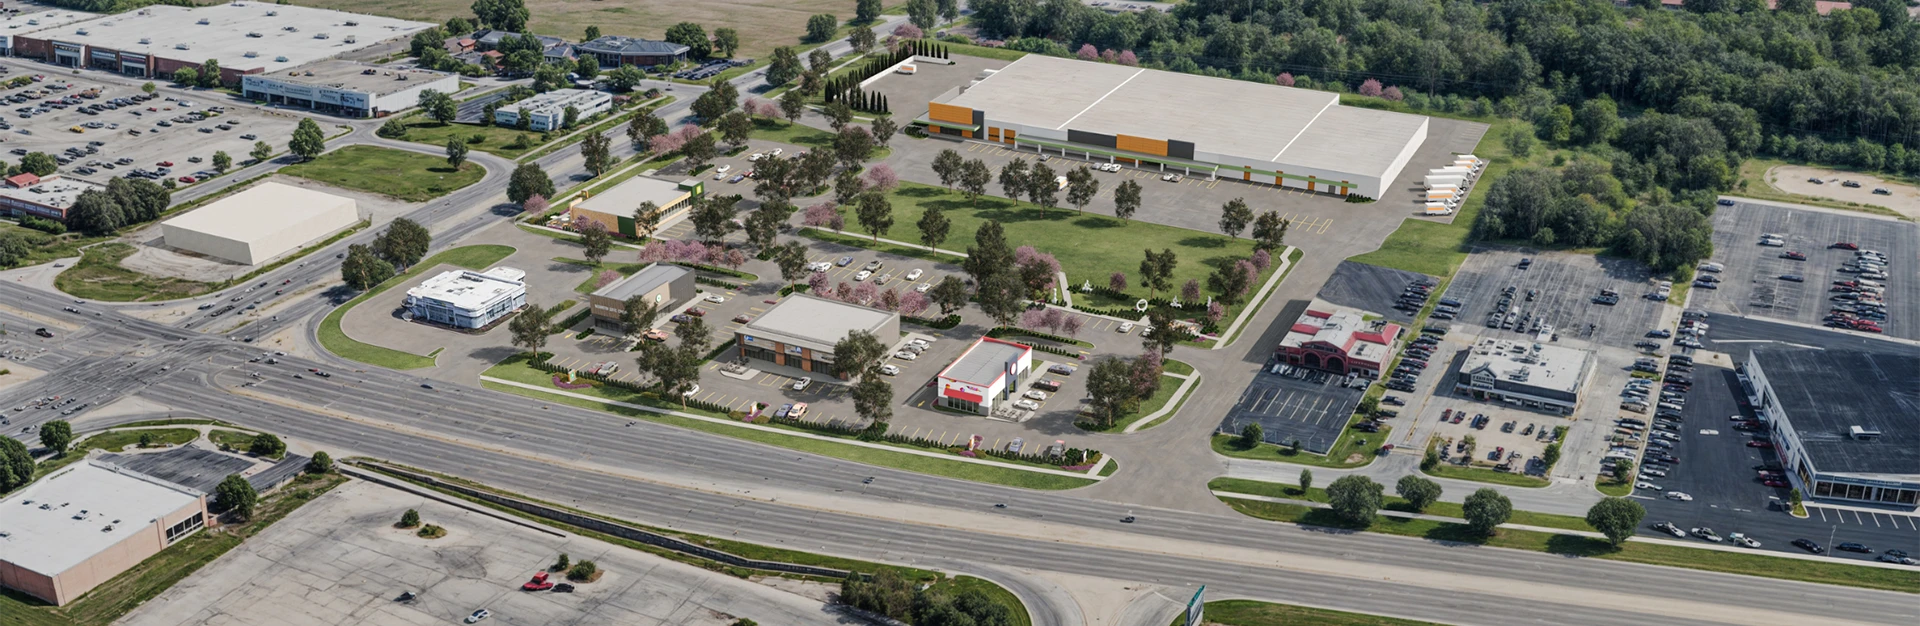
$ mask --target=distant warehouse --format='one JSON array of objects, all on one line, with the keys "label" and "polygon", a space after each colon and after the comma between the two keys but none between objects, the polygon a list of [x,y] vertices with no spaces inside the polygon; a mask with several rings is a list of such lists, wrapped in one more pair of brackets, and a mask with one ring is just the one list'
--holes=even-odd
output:
[{"label": "distant warehouse", "polygon": [[1164,171],[1267,183],[1311,192],[1379,198],[1427,138],[1427,117],[1340,105],[1335,93],[1030,54],[969,86],[949,91],[931,102],[927,116],[914,121],[930,131],[1002,143],[1047,152],[1084,154],[1093,158],[1157,168]]},{"label": "distant warehouse", "polygon": [[42,178],[26,171],[4,179],[0,184],[0,215],[29,216],[64,221],[68,211],[81,193],[91,190],[105,190],[105,186],[79,179],[66,179],[56,174]]},{"label": "distant warehouse", "polygon": [[450,73],[413,69],[396,69],[344,61],[330,60],[291,70],[243,76],[240,84],[245,99],[266,101],[271,104],[296,106],[345,117],[371,118],[416,106],[422,92],[429,90],[450,94],[460,90],[458,76]]},{"label": "distant warehouse", "polygon": [[361,218],[353,199],[276,182],[267,182],[160,223],[164,241],[169,247],[247,265],[264,263],[354,226]]}]

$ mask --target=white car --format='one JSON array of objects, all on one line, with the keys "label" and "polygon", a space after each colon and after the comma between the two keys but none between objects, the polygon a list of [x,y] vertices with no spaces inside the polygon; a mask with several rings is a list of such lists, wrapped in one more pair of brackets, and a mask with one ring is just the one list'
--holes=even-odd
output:
[{"label": "white car", "polygon": [[754,153],[749,156],[749,161],[756,162],[766,156],[764,153]]},{"label": "white car", "polygon": [[1643,481],[1635,483],[1635,488],[1637,489],[1653,491],[1660,491],[1663,489],[1658,485]]},{"label": "white car", "polygon": [[1733,533],[1728,536],[1729,540],[1736,545],[1749,548],[1760,548],[1763,544],[1742,533]]},{"label": "white car", "polygon": [[705,301],[718,304],[726,302],[726,298],[715,294],[710,294],[703,296]]},{"label": "white car", "polygon": [[1031,390],[1021,394],[1026,398],[1038,401],[1043,401],[1049,397],[1045,392],[1037,390]]},{"label": "white car", "polygon": [[916,353],[909,351],[903,350],[892,354],[893,358],[909,361],[916,360],[918,356]]},{"label": "white car", "polygon": [[803,391],[814,381],[809,377],[802,377],[794,382],[791,386],[792,389],[796,391]]},{"label": "white car", "polygon": [[914,281],[924,274],[922,269],[915,268],[907,273],[904,278],[908,281]]},{"label": "white car", "polygon": [[686,391],[682,393],[683,397],[691,398],[701,390],[700,386],[698,384],[694,384]]},{"label": "white car", "polygon": [[864,281],[874,274],[870,271],[862,270],[855,275],[854,280],[857,282]]},{"label": "white car", "polygon": [[777,147],[772,149],[766,153],[769,156],[779,156],[783,154],[784,150]]},{"label": "white car", "polygon": [[1712,542],[1722,542],[1722,537],[1716,534],[1711,528],[1704,527],[1692,528],[1690,534],[1701,539]]},{"label": "white car", "polygon": [[1117,326],[1117,332],[1124,334],[1131,332],[1134,326],[1134,324],[1130,322],[1123,322]]},{"label": "white car", "polygon": [[819,262],[810,263],[807,267],[808,270],[812,272],[822,272],[829,271],[832,267],[830,262],[821,261]]},{"label": "white car", "polygon": [[1676,491],[1670,491],[1665,493],[1665,497],[1668,499],[1680,501],[1692,501],[1693,497],[1687,493]]},{"label": "white car", "polygon": [[1686,532],[1682,530],[1670,522],[1660,522],[1653,525],[1654,529],[1671,534],[1676,537],[1683,538],[1686,536]]},{"label": "white car", "polygon": [[1030,400],[1026,400],[1022,399],[1013,403],[1013,406],[1020,409],[1030,411],[1039,411],[1040,405]]},{"label": "white car", "polygon": [[732,169],[730,164],[722,164],[717,167],[715,171],[718,173],[723,174],[728,172]]},{"label": "white car", "polygon": [[464,623],[473,624],[490,617],[490,611],[486,609],[479,609],[474,612],[465,618]]},{"label": "white car", "polygon": [[926,293],[933,287],[933,283],[919,283],[914,289],[915,292],[922,293]]},{"label": "white car", "polygon": [[897,376],[902,371],[897,365],[886,364],[888,365],[882,365],[879,370],[883,375],[890,376]]}]

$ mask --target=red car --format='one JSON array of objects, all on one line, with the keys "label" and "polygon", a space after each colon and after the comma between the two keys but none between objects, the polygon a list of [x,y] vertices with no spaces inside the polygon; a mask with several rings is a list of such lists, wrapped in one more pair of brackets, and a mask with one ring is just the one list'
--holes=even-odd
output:
[{"label": "red car", "polygon": [[1777,480],[1769,480],[1763,481],[1763,485],[1774,488],[1788,488],[1789,484],[1783,481]]},{"label": "red car", "polygon": [[193,176],[183,176],[178,178],[178,181],[182,183],[193,183],[197,181]]},{"label": "red car", "polygon": [[1775,446],[1771,442],[1763,441],[1750,441],[1746,443],[1747,447],[1766,449],[1771,449]]},{"label": "red car", "polygon": [[691,315],[695,317],[702,317],[706,314],[706,310],[698,308],[691,308],[686,311],[686,314]]},{"label": "red car", "polygon": [[161,161],[156,164],[161,167],[171,167],[175,164],[170,161]]},{"label": "red car", "polygon": [[552,588],[555,584],[548,580],[548,572],[542,571],[536,573],[531,580],[523,584],[522,591],[545,591]]},{"label": "red car", "polygon": [[753,318],[749,315],[743,314],[736,316],[733,320],[734,322],[743,324],[751,322]]},{"label": "red car", "polygon": [[1833,248],[1849,250],[1857,250],[1860,248],[1857,244],[1850,242],[1837,242],[1829,247]]},{"label": "red car", "polygon": [[1783,253],[1780,257],[1795,260],[1800,260],[1802,261],[1807,260],[1807,256],[1803,253],[1795,251],[1789,251]]}]

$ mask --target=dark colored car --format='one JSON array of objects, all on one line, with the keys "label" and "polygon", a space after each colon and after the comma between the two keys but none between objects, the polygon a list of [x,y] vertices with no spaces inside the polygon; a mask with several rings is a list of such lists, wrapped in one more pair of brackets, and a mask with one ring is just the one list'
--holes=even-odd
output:
[{"label": "dark colored car", "polygon": [[1869,554],[1873,553],[1872,549],[1862,544],[1855,542],[1844,542],[1836,545],[1833,549],[1837,550]]},{"label": "dark colored car", "polygon": [[1802,549],[1814,554],[1820,554],[1825,552],[1824,548],[1812,541],[1803,538],[1793,540],[1791,544]]}]

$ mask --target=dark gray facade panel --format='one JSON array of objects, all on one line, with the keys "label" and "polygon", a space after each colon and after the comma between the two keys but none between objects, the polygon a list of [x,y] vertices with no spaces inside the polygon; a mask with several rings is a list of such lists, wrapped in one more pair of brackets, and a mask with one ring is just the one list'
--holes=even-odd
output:
[{"label": "dark gray facade panel", "polygon": [[1168,157],[1192,160],[1194,159],[1194,143],[1175,140],[1168,140]]},{"label": "dark gray facade panel", "polygon": [[1116,148],[1116,138],[1111,135],[1068,129],[1068,138],[1069,142],[1112,149]]}]

